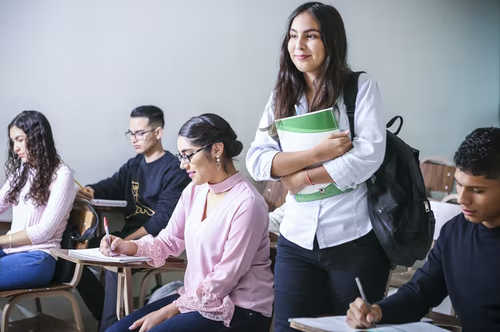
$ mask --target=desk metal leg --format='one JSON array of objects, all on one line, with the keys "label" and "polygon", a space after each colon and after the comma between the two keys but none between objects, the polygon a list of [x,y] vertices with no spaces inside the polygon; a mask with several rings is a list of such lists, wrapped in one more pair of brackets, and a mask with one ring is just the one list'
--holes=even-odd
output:
[{"label": "desk metal leg", "polygon": [[132,277],[131,268],[125,267],[124,270],[124,284],[123,286],[124,290],[124,294],[123,298],[125,303],[125,315],[129,315],[130,313],[134,311],[133,302],[133,282]]},{"label": "desk metal leg", "polygon": [[122,311],[123,295],[124,274],[122,272],[118,272],[117,275],[117,282],[118,280],[117,287],[117,292],[116,311],[116,315],[118,320],[122,319],[123,317]]}]

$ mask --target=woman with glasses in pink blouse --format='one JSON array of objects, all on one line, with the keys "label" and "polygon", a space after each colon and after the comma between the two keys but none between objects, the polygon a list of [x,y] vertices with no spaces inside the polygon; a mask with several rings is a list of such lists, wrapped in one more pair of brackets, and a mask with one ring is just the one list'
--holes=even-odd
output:
[{"label": "woman with glasses in pink blouse", "polygon": [[192,181],[183,192],[166,228],[156,238],[149,235],[136,241],[127,241],[111,236],[111,247],[105,239],[101,242],[101,252],[106,255],[122,254],[152,257],[151,265],[162,266],[168,256],[178,256],[186,249],[188,264],[183,287],[178,294],[161,299],[138,310],[113,325],[108,331],[174,331],[178,332],[193,331],[268,331],[271,323],[273,296],[273,276],[270,269],[268,229],[268,208],[263,198],[246,178],[235,169],[232,159],[241,153],[243,147],[230,125],[220,116],[213,114],[204,114],[190,119],[180,129],[177,142],[182,169],[186,170]]}]

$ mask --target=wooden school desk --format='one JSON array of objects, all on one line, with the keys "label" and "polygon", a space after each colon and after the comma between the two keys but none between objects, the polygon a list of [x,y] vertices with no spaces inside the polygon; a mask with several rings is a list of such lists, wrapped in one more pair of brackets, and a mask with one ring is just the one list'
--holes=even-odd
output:
[{"label": "wooden school desk", "polygon": [[[185,271],[187,264],[185,260],[177,258],[168,258],[163,266],[156,268],[145,262],[132,262],[128,263],[110,262],[102,262],[89,260],[70,256],[67,249],[51,249],[50,253],[56,257],[70,261],[77,264],[97,266],[101,266],[107,270],[118,273],[117,309],[116,310],[118,319],[120,319],[134,311],[133,302],[133,286],[131,269],[142,269],[146,270],[155,269],[159,269],[167,271]],[[142,306],[142,303],[138,305]]]}]

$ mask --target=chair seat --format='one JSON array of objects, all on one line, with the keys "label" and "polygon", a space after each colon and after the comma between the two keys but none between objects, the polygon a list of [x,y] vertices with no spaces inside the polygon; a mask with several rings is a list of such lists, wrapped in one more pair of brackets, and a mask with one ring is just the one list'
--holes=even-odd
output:
[{"label": "chair seat", "polygon": [[2,291],[0,293],[0,298],[5,298],[21,294],[29,293],[42,292],[58,290],[72,289],[72,286],[64,284],[53,284],[46,287],[41,288],[25,289],[18,289]]}]

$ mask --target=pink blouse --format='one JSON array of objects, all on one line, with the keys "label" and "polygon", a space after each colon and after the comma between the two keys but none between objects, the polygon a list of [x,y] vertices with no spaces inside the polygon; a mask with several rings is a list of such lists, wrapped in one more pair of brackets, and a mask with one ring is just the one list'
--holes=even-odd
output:
[{"label": "pink blouse", "polygon": [[4,202],[6,195],[10,189],[10,183],[9,179],[0,190],[0,214],[4,212],[11,207],[13,208],[13,218],[10,231],[7,233],[14,233],[25,230],[32,243],[33,244],[10,248],[2,248],[6,254],[28,251],[40,250],[49,253],[50,248],[60,248],[60,244],[75,197],[75,192],[73,176],[67,165],[61,165],[56,172],[56,175],[49,188],[50,194],[47,204],[36,208],[32,200],[25,201],[24,197],[28,194],[34,174],[30,174],[27,182],[20,192],[18,204],[13,206]]},{"label": "pink blouse", "polygon": [[[135,241],[138,247],[137,256],[151,257],[153,266],[162,266],[169,255],[178,256],[186,249],[188,264],[185,275],[184,286],[179,292],[181,296],[174,302],[181,313],[197,311],[203,316],[210,319],[220,321],[229,326],[236,306],[256,311],[268,317],[272,316],[273,290],[273,277],[270,267],[271,263],[268,233],[268,208],[264,199],[241,173],[237,173],[218,184],[190,185],[184,190],[166,228],[155,238],[149,235]],[[209,189],[215,193],[227,192],[215,210],[206,219],[202,220]]]}]

